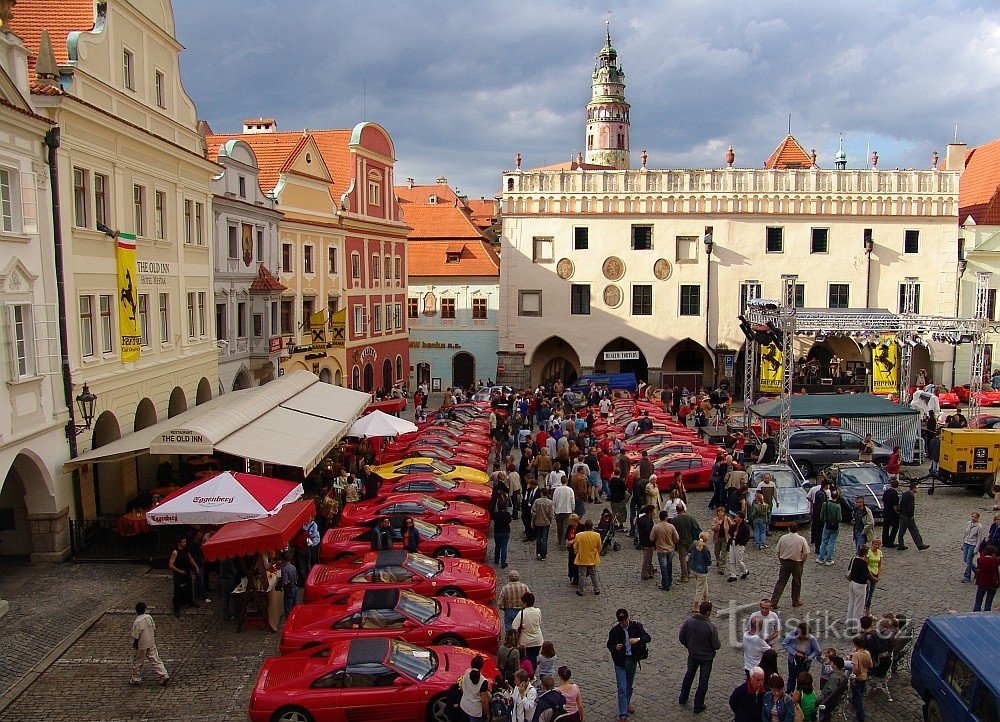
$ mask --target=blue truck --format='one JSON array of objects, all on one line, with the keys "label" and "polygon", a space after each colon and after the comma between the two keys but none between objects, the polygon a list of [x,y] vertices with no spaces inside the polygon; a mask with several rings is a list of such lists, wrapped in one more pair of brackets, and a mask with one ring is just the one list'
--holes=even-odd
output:
[{"label": "blue truck", "polygon": [[598,387],[606,386],[613,391],[618,390],[627,390],[633,393],[637,391],[638,385],[638,381],[635,373],[597,373],[582,376],[573,384],[571,388],[574,392],[581,393],[587,393],[591,382],[595,383]]}]

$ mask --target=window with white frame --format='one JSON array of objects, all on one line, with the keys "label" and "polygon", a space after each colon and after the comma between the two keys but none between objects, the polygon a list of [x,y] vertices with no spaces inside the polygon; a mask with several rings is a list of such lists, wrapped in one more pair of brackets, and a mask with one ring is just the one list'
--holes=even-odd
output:
[{"label": "window with white frame", "polygon": [[384,307],[385,319],[385,330],[388,332],[392,330],[392,304],[386,303]]},{"label": "window with white frame", "polygon": [[335,245],[328,247],[328,274],[334,275],[338,273],[338,249]]},{"label": "window with white frame", "polygon": [[292,243],[282,243],[282,249],[281,270],[285,273],[292,273]]},{"label": "window with white frame", "polygon": [[84,228],[88,226],[88,207],[88,172],[84,169],[73,167],[73,174],[74,226]]},{"label": "window with white frame", "polygon": [[307,274],[313,274],[313,245],[303,245],[303,272]]},{"label": "window with white frame", "polygon": [[398,302],[394,304],[394,328],[397,330],[402,330],[403,326],[402,309],[402,303]]},{"label": "window with white frame", "polygon": [[246,198],[246,177],[241,175],[238,178],[238,191],[240,198]]},{"label": "window with white frame", "polygon": [[155,191],[154,211],[155,237],[158,239],[164,239],[166,234],[166,193],[163,191]]},{"label": "window with white frame", "polygon": [[15,171],[5,168],[0,168],[0,231],[10,233],[20,230],[16,222],[17,196],[17,175]]},{"label": "window with white frame", "polygon": [[123,69],[123,82],[125,87],[131,90],[135,90],[135,60],[133,52],[124,48],[122,57]]},{"label": "window with white frame", "polygon": [[166,108],[166,97],[165,78],[163,73],[159,71],[156,71],[154,80],[155,84],[155,94],[157,107]]},{"label": "window with white frame", "polygon": [[16,382],[34,376],[36,372],[36,361],[32,320],[32,310],[30,304],[12,304],[7,306],[8,324],[10,331],[11,353],[11,381]]},{"label": "window with white frame", "polygon": [[228,339],[227,332],[227,303],[216,303],[215,306],[216,328],[216,339],[220,341]]},{"label": "window with white frame", "polygon": [[204,338],[207,334],[207,292],[198,292],[198,309],[199,335]]},{"label": "window with white frame", "polygon": [[237,325],[237,338],[247,338],[247,302],[237,302],[237,309],[236,317]]},{"label": "window with white frame", "polygon": [[204,243],[203,228],[204,230],[203,221],[204,205],[200,202],[195,202],[195,239],[197,245],[203,245]]},{"label": "window with white frame", "polygon": [[381,313],[382,308],[381,304],[374,304],[373,311],[373,332],[379,332],[382,330]]},{"label": "window with white frame", "polygon": [[472,302],[472,318],[478,320],[483,320],[487,319],[487,298],[483,297],[473,297]]},{"label": "window with white frame", "polygon": [[361,276],[361,261],[360,254],[356,253],[351,253],[351,274],[353,280],[359,280]]},{"label": "window with white frame", "polygon": [[402,280],[402,256],[394,256],[394,277],[396,281]]},{"label": "window with white frame", "polygon": [[94,331],[93,298],[88,295],[79,296],[79,315],[81,346],[81,353],[84,358],[94,357]]},{"label": "window with white frame", "polygon": [[373,254],[372,259],[372,276],[374,284],[379,284],[381,281],[381,265],[380,256],[377,254]]},{"label": "window with white frame", "polygon": [[95,173],[93,179],[93,192],[96,223],[101,225],[108,226],[109,217],[108,200],[108,194],[110,185],[108,176],[101,174]]},{"label": "window with white frame", "polygon": [[353,326],[355,334],[360,335],[366,334],[367,330],[365,307],[359,304],[353,307]]},{"label": "window with white frame", "polygon": [[193,239],[193,201],[189,199],[185,199],[183,203],[184,213],[184,239],[185,243],[192,243]]},{"label": "window with white frame", "polygon": [[149,347],[149,335],[148,312],[149,297],[148,294],[139,294],[138,299],[138,312],[140,331],[140,341],[142,347]]},{"label": "window with white frame", "polygon": [[228,242],[227,255],[228,259],[237,259],[239,256],[239,225],[229,224],[227,228],[227,238]]},{"label": "window with white frame", "polygon": [[113,308],[112,295],[102,295],[99,296],[100,319],[101,343],[101,352],[104,354],[109,354],[113,352],[114,325],[113,320]]},{"label": "window with white frame", "polygon": [[145,187],[138,184],[133,184],[133,230],[136,236],[145,236]]},{"label": "window with white frame", "polygon": [[376,180],[369,180],[368,185],[368,190],[369,204],[377,206],[381,205],[381,184]]},{"label": "window with white frame", "polygon": [[419,314],[419,298],[407,298],[407,314],[408,318],[413,319],[418,318]]},{"label": "window with white frame", "polygon": [[196,296],[195,292],[187,292],[187,313],[188,337],[193,340],[196,336]]},{"label": "window with white frame", "polygon": [[165,344],[171,342],[170,333],[169,300],[169,293],[159,293],[159,300],[158,304],[159,310],[160,342]]},{"label": "window with white frame", "polygon": [[264,261],[264,232],[263,228],[258,227],[255,229],[256,245],[256,255],[257,261],[263,263]]},{"label": "window with white frame", "polygon": [[441,319],[456,319],[456,299],[452,297],[442,297],[441,302]]}]

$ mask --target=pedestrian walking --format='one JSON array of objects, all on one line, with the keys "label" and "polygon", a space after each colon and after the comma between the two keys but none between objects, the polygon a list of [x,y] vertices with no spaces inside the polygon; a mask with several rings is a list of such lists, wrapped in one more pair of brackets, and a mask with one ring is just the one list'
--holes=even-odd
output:
[{"label": "pedestrian walking", "polygon": [[852,518],[852,527],[854,543],[855,548],[863,545],[867,546],[874,537],[875,529],[874,517],[871,509],[867,507],[863,497],[860,496],[855,499]]},{"label": "pedestrian walking", "polygon": [[512,515],[510,509],[507,505],[503,505],[495,510],[492,515],[493,527],[494,553],[494,564],[499,565],[502,570],[508,567],[508,552]]},{"label": "pedestrian walking", "polygon": [[578,582],[577,595],[582,597],[586,578],[590,576],[595,596],[601,593],[598,568],[601,558],[600,553],[602,545],[601,535],[594,530],[593,520],[587,519],[583,525],[583,531],[577,533],[572,545],[578,570]]},{"label": "pedestrian walking", "polygon": [[899,529],[900,518],[899,513],[900,495],[898,489],[898,480],[893,479],[885,489],[882,497],[883,513],[882,546],[886,548],[892,548],[896,546],[896,540]]},{"label": "pedestrian walking", "polygon": [[789,578],[792,582],[791,596],[793,606],[802,606],[804,602],[801,597],[801,583],[804,566],[809,556],[809,544],[798,532],[798,526],[795,522],[791,522],[788,527],[788,532],[779,539],[776,548],[776,552],[779,562],[779,574],[771,596],[771,605],[777,609]]},{"label": "pedestrian walking", "polygon": [[625,526],[629,523],[628,508],[628,503],[629,495],[625,481],[619,475],[615,474],[608,479],[608,499],[613,513],[617,520],[618,530],[623,530]]},{"label": "pedestrian walking", "polygon": [[963,543],[962,545],[965,568],[963,576],[963,583],[969,583],[972,578],[975,556],[979,550],[985,534],[982,524],[980,522],[980,513],[974,510],[963,534]]},{"label": "pedestrian walking", "polygon": [[883,564],[883,557],[882,544],[880,539],[876,538],[871,543],[868,549],[868,554],[866,560],[868,565],[869,575],[864,606],[864,611],[865,615],[869,615],[876,586],[881,579]]},{"label": "pedestrian walking", "polygon": [[930,462],[929,469],[929,474],[933,479],[938,475],[941,441],[940,432],[936,430],[929,438],[927,445],[927,456]]},{"label": "pedestrian walking", "polygon": [[696,581],[692,611],[696,611],[701,602],[710,600],[708,582],[708,572],[712,564],[711,552],[708,547],[709,533],[702,531],[699,536],[698,540],[688,553],[688,568]]},{"label": "pedestrian walking", "polygon": [[746,546],[751,537],[751,531],[749,526],[746,522],[742,513],[737,513],[730,528],[729,543],[729,571],[728,582],[734,582],[738,579],[746,579],[749,575],[749,571],[744,561]]},{"label": "pedestrian walking", "polygon": [[817,478],[817,482],[816,486],[812,487],[807,494],[807,498],[810,504],[810,515],[811,519],[810,532],[810,539],[817,555],[819,554],[821,548],[823,527],[820,517],[822,506],[829,498],[829,485],[824,475],[820,473]]},{"label": "pedestrian walking", "polygon": [[752,526],[753,532],[753,539],[755,548],[759,550],[767,548],[767,531],[769,527],[771,515],[771,507],[762,493],[759,491],[755,493],[754,502],[751,506],[749,512],[749,520]]},{"label": "pedestrian walking", "polygon": [[297,569],[293,561],[293,553],[287,550],[283,555],[283,564],[280,571],[280,582],[283,595],[283,607],[286,620],[297,602],[298,580],[298,574]]},{"label": "pedestrian walking", "polygon": [[181,608],[186,606],[196,608],[200,606],[194,601],[191,574],[196,571],[194,562],[187,548],[188,540],[181,536],[168,561],[168,566],[173,576],[173,613],[175,617],[180,617]]},{"label": "pedestrian walking", "polygon": [[496,667],[501,676],[507,681],[513,685],[515,684],[515,677],[520,668],[521,659],[518,641],[518,632],[512,628],[505,631],[503,642],[498,648],[496,655]]},{"label": "pedestrian walking", "polygon": [[655,546],[656,555],[661,579],[659,588],[664,591],[669,591],[673,580],[673,554],[676,548],[679,538],[677,530],[669,520],[668,512],[664,510],[659,513],[660,521],[653,528],[650,536]]},{"label": "pedestrian walking", "polygon": [[911,481],[908,490],[901,494],[899,504],[899,536],[898,549],[903,550],[907,549],[904,542],[906,533],[909,533],[918,550],[924,550],[930,547],[923,541],[915,522],[915,502],[918,485],[916,481]]},{"label": "pedestrian walking", "polygon": [[505,630],[511,629],[513,619],[524,606],[523,596],[531,591],[520,579],[520,573],[516,570],[511,570],[508,574],[508,582],[504,584],[500,591],[497,605],[503,616]]},{"label": "pedestrian walking", "polygon": [[864,637],[857,635],[852,638],[853,651],[850,655],[852,666],[850,681],[850,701],[855,713],[858,722],[865,722],[866,716],[864,701],[869,672],[873,666],[873,661],[871,655],[864,647]]},{"label": "pedestrian walking", "polygon": [[687,669],[682,682],[678,703],[686,706],[696,672],[699,678],[694,698],[693,712],[697,714],[706,709],[705,701],[714,658],[721,645],[716,625],[710,619],[712,608],[712,602],[702,602],[697,613],[688,618],[681,626],[678,637],[679,641],[688,650]]},{"label": "pedestrian walking", "polygon": [[901,447],[898,445],[894,445],[886,465],[886,471],[892,479],[893,478],[898,479],[899,477],[901,466]]},{"label": "pedestrian walking", "polygon": [[132,621],[131,634],[133,651],[131,673],[129,683],[134,686],[142,684],[141,673],[144,660],[148,660],[153,670],[158,676],[161,685],[166,686],[170,683],[171,679],[158,654],[155,637],[155,622],[147,612],[147,605],[140,601],[135,606],[136,618]]},{"label": "pedestrian walking", "polygon": [[570,517],[563,541],[563,544],[567,551],[568,569],[568,577],[571,585],[576,586],[579,582],[579,569],[576,563],[576,555],[573,543],[578,532],[582,530],[580,526],[580,517],[573,513]]},{"label": "pedestrian walking", "polygon": [[746,682],[738,686],[732,693],[729,699],[729,705],[734,715],[734,722],[762,722],[761,712],[765,693],[765,672],[758,665],[748,671],[748,677]]},{"label": "pedestrian walking", "polygon": [[542,612],[535,604],[535,595],[527,591],[522,597],[523,607],[515,616],[512,622],[512,628],[518,631],[518,641],[520,646],[526,651],[522,658],[530,661],[533,669],[537,666],[538,655],[545,640],[542,628]]},{"label": "pedestrian walking", "polygon": [[788,668],[787,691],[790,693],[795,690],[799,675],[803,672],[808,672],[812,663],[820,654],[821,650],[817,639],[810,631],[808,623],[801,622],[785,636],[782,645],[788,655]]},{"label": "pedestrian walking", "polygon": [[790,695],[785,692],[784,681],[780,675],[774,673],[768,681],[768,690],[765,694],[762,702],[761,719],[770,722],[794,722],[795,714],[795,705]]},{"label": "pedestrian walking", "polygon": [[987,545],[980,554],[975,564],[976,583],[977,589],[973,611],[991,611],[993,601],[1000,583],[1000,573],[998,569],[997,548],[991,545]]},{"label": "pedestrian walking", "polygon": [[535,477],[530,475],[525,477],[526,483],[526,489],[523,495],[521,510],[521,517],[524,530],[524,542],[531,542],[535,540],[535,533],[532,524],[532,511],[533,505],[540,493]]},{"label": "pedestrian walking", "polygon": [[832,488],[830,493],[830,497],[823,505],[820,511],[819,520],[823,527],[821,547],[817,559],[817,563],[828,566],[834,566],[833,557],[842,518],[842,513],[838,489]]},{"label": "pedestrian walking", "polygon": [[658,513],[662,506],[660,491],[657,482],[657,478],[654,474],[647,478],[644,488],[645,498],[646,505],[652,506],[654,511]]},{"label": "pedestrian walking", "polygon": [[727,554],[727,546],[731,524],[731,521],[724,506],[720,506],[716,508],[716,515],[713,519],[711,525],[712,537],[714,544],[714,551],[717,570],[719,575],[723,575]]},{"label": "pedestrian walking", "polygon": [[536,546],[536,558],[541,561],[547,558],[549,531],[555,516],[553,503],[544,489],[532,504],[531,520]]},{"label": "pedestrian walking", "polygon": [[677,505],[677,514],[671,521],[675,528],[678,535],[677,550],[680,563],[680,582],[687,583],[690,579],[690,570],[688,564],[689,551],[701,533],[701,528],[697,520],[688,513],[687,505],[682,502]]},{"label": "pedestrian walking", "polygon": [[606,646],[611,654],[615,670],[618,712],[618,722],[627,722],[628,714],[634,714],[635,710],[631,702],[638,663],[648,657],[648,646],[652,639],[640,622],[630,620],[627,609],[621,608],[616,611],[617,623],[610,629]]},{"label": "pedestrian walking", "polygon": [[564,477],[561,481],[560,485],[552,491],[552,501],[555,520],[557,529],[557,541],[564,539],[566,525],[570,515],[574,513],[581,514],[576,510],[576,497],[573,490],[569,485],[568,480]]},{"label": "pedestrian walking", "polygon": [[636,535],[643,554],[641,565],[640,576],[641,580],[648,580],[653,577],[652,558],[656,547],[652,537],[654,523],[652,515],[653,511],[653,505],[644,505],[641,513],[636,520]]},{"label": "pedestrian walking", "polygon": [[860,624],[860,620],[864,613],[864,605],[870,574],[867,559],[869,548],[863,545],[857,548],[855,557],[851,560],[847,576],[849,582],[848,605],[845,623],[848,628],[857,628]]}]

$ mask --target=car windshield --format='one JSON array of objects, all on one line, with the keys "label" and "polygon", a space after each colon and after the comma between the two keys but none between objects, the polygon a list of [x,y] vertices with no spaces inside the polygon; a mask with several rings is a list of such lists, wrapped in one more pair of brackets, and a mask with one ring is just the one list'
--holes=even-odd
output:
[{"label": "car windshield", "polygon": [[430,510],[440,513],[448,509],[448,504],[429,496],[425,495],[421,497],[421,505]]},{"label": "car windshield", "polygon": [[419,518],[413,518],[414,526],[422,539],[429,539],[434,538],[440,534],[441,530],[439,526],[429,523]]},{"label": "car windshield", "polygon": [[447,491],[453,490],[459,486],[458,482],[442,477],[436,477],[433,482],[440,488]]},{"label": "car windshield", "polygon": [[408,555],[406,564],[410,569],[426,578],[432,578],[443,572],[444,564],[439,560],[435,559],[416,553],[412,553]]},{"label": "car windshield", "polygon": [[[791,469],[768,470],[766,473],[770,474],[777,488],[793,488],[798,486],[797,477]],[[755,473],[753,481],[759,485],[763,480],[763,474],[757,475]]]},{"label": "car windshield", "polygon": [[838,481],[840,485],[866,485],[884,483],[885,479],[881,470],[875,467],[861,467],[855,468],[841,469]]},{"label": "car windshield", "polygon": [[450,465],[440,461],[434,461],[431,465],[434,469],[436,471],[443,474],[450,473],[454,471],[456,467]]},{"label": "car windshield", "polygon": [[442,610],[439,601],[419,595],[407,590],[401,590],[397,609],[405,614],[416,619],[422,624],[426,624],[438,616]]},{"label": "car windshield", "polygon": [[437,656],[434,652],[416,647],[406,643],[394,640],[390,644],[388,663],[397,670],[418,681],[423,681],[430,677],[437,668],[438,664]]}]

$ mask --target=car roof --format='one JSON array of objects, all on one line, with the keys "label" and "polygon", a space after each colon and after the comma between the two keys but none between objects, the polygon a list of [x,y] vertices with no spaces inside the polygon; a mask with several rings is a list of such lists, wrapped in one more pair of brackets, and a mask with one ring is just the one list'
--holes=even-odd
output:
[{"label": "car roof", "polygon": [[375,560],[375,568],[393,566],[401,566],[406,560],[407,556],[407,552],[400,550],[385,550],[378,553]]},{"label": "car roof", "polygon": [[385,660],[390,644],[390,640],[386,638],[351,639],[347,657],[347,665],[381,664]]},{"label": "car roof", "polygon": [[362,610],[381,609],[394,609],[399,600],[400,592],[396,589],[371,589],[365,591],[362,603]]},{"label": "car roof", "polygon": [[747,470],[749,473],[764,472],[772,473],[778,471],[793,471],[792,467],[788,464],[781,464],[775,463],[773,464],[752,464]]},{"label": "car roof", "polygon": [[943,615],[926,618],[924,625],[933,629],[944,639],[950,642],[953,650],[996,694],[1000,693],[1000,667],[993,662],[997,650],[1000,646],[1000,626],[993,615],[977,613]]},{"label": "car roof", "polygon": [[872,468],[879,469],[878,465],[872,462],[848,461],[850,462],[839,462],[829,465],[828,468],[839,471],[839,470],[849,468]]}]

